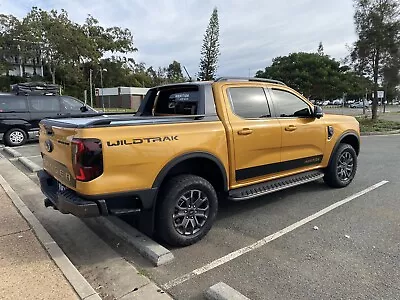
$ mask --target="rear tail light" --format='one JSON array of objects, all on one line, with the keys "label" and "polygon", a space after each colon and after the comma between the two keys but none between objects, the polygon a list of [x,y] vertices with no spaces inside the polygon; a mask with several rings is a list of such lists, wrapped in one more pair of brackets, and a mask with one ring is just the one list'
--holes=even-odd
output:
[{"label": "rear tail light", "polygon": [[72,146],[72,155],[73,169],[75,174],[76,180],[82,181],[86,182],[94,179],[102,175],[103,171],[103,164],[102,145],[100,140],[96,139],[73,139],[71,144]]}]

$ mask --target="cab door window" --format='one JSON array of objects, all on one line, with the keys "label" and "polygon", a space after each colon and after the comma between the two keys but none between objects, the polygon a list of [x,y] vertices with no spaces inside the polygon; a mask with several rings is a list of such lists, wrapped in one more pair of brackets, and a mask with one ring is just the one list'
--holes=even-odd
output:
[{"label": "cab door window", "polygon": [[278,89],[273,89],[271,90],[274,103],[278,111],[278,116],[282,118],[293,117],[307,117],[311,116],[311,110],[309,105],[300,98],[293,94],[287,91]]}]

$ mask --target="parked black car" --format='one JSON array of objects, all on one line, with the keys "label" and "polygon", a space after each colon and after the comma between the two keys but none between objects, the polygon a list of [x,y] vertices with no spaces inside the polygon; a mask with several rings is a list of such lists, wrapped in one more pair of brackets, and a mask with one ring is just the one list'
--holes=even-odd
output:
[{"label": "parked black car", "polygon": [[89,107],[79,100],[70,96],[50,95],[18,95],[12,94],[4,95],[0,95],[0,138],[2,138],[5,145],[10,146],[19,146],[24,144],[27,140],[37,138],[38,134],[40,120],[45,118],[64,117],[85,113],[96,113],[96,111]]}]

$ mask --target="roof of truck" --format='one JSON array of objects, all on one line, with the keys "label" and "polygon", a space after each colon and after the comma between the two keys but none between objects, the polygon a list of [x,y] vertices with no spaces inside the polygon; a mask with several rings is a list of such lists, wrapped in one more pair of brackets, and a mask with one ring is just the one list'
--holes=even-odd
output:
[{"label": "roof of truck", "polygon": [[211,81],[196,81],[177,83],[161,85],[154,87],[155,89],[169,87],[169,86],[186,85],[210,85],[214,83],[214,82],[235,81],[241,82],[245,81],[252,82],[262,82],[276,84],[283,85],[287,85],[283,82],[278,80],[263,78],[240,77],[239,77],[221,77]]}]

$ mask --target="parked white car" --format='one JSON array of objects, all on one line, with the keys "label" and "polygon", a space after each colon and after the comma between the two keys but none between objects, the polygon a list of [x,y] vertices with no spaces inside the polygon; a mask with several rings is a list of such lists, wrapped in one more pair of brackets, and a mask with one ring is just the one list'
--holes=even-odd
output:
[{"label": "parked white car", "polygon": [[322,106],[326,106],[330,104],[330,102],[331,101],[327,100],[322,102]]},{"label": "parked white car", "polygon": [[340,99],[335,99],[337,100],[334,100],[332,104],[335,105],[342,105],[343,103],[344,102]]}]

